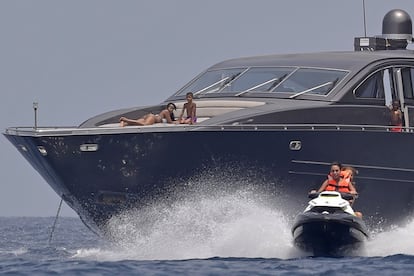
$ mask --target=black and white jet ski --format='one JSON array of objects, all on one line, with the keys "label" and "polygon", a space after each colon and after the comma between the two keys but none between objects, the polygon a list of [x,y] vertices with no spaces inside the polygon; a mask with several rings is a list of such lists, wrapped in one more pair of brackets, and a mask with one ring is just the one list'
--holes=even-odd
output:
[{"label": "black and white jet ski", "polygon": [[362,218],[358,217],[350,205],[349,201],[353,196],[349,194],[345,194],[333,191],[325,191],[320,193],[309,194],[309,198],[312,198],[304,212],[298,215],[292,228],[293,238],[295,246],[314,255],[323,256],[331,256],[346,255],[359,248],[363,243],[369,237],[368,230]]}]

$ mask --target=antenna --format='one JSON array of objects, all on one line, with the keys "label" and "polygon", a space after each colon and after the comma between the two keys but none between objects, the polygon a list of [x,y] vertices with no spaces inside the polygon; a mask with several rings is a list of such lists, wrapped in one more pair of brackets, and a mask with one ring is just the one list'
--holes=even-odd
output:
[{"label": "antenna", "polygon": [[366,24],[366,19],[365,4],[365,0],[361,1],[363,2],[363,13],[364,29],[364,36],[367,37]]},{"label": "antenna", "polygon": [[37,116],[38,102],[36,101],[33,102],[34,116],[34,129],[37,129]]}]

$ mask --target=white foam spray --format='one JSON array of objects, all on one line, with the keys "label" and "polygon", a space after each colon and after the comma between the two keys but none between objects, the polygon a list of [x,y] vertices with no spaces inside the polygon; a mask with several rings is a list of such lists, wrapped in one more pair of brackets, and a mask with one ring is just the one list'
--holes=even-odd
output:
[{"label": "white foam spray", "polygon": [[[111,220],[109,227],[115,241],[110,248],[102,249],[79,249],[73,257],[113,261],[129,259],[136,260],[166,260],[199,259],[215,257],[277,258],[284,259],[303,257],[305,254],[294,248],[290,231],[292,222],[290,218],[286,217],[282,208],[272,209],[260,202],[252,200],[248,192],[240,192],[232,195],[223,195],[215,198],[207,197],[181,201],[169,206],[160,204],[143,209],[128,212]],[[414,221],[403,227],[397,227],[385,232],[373,233],[371,238],[357,255],[368,257],[385,256],[400,254],[414,255]]]},{"label": "white foam spray", "polygon": [[77,252],[76,257],[88,257],[113,260],[128,259],[148,260],[153,259],[186,259],[220,257],[240,257],[287,258],[296,257],[301,254],[293,248],[289,222],[282,210],[271,209],[260,202],[255,201],[249,192],[240,191],[231,195],[224,195],[213,197],[199,197],[177,202],[169,206],[161,204],[138,210],[130,211],[112,219],[109,224],[110,234],[114,237],[115,243],[114,247],[109,250],[81,250]]},{"label": "white foam spray", "polygon": [[371,241],[368,241],[365,247],[366,252],[365,253],[366,256],[386,256],[400,254],[414,255],[414,220],[402,227],[395,227],[390,230],[383,232],[373,233]]},{"label": "white foam spray", "polygon": [[[111,219],[108,224],[108,230],[114,241],[110,248],[88,249],[81,249],[76,252],[74,258],[89,258],[109,261],[130,259],[135,260],[164,260],[199,259],[215,257],[278,258],[285,259],[301,257],[306,255],[294,247],[292,242],[291,229],[293,218],[288,216],[288,203],[283,201],[282,195],[276,196],[280,202],[268,202],[270,198],[275,198],[274,194],[270,196],[264,191],[260,191],[261,185],[246,180],[252,179],[252,174],[247,177],[240,177],[244,172],[240,170],[230,174],[222,173],[228,170],[219,170],[212,173],[205,173],[194,178],[184,185],[180,185],[181,190],[175,189],[171,191],[177,201],[168,204],[160,202],[147,207],[128,211]],[[404,227],[396,228],[390,231],[374,233],[371,240],[366,243],[365,250],[356,253],[363,256],[385,256],[397,254],[414,254],[414,221]],[[228,189],[228,187],[237,182],[242,189]],[[227,183],[223,183],[220,179],[227,179]],[[253,174],[250,170],[246,173]]]}]

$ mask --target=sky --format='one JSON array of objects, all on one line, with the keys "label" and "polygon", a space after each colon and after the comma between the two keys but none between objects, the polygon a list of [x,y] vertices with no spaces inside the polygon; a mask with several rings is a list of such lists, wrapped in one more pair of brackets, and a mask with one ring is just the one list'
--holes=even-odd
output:
[{"label": "sky", "polygon": [[[115,109],[160,103],[209,66],[226,59],[255,55],[331,51],[353,50],[354,37],[364,36],[363,0],[210,0],[206,1],[190,0],[68,0],[64,1],[46,0],[0,0],[0,79],[1,107],[0,126],[2,133],[9,126],[34,126],[33,102],[38,102],[38,126],[77,126],[90,117]],[[49,186],[2,134],[0,140],[1,159],[0,196],[0,216],[55,216],[59,205],[60,199]],[[396,8],[406,10],[414,20],[414,5],[412,0],[365,0],[366,20],[366,31],[368,36],[381,35],[382,19],[387,12]],[[77,216],[65,203],[61,211],[61,216]]]}]

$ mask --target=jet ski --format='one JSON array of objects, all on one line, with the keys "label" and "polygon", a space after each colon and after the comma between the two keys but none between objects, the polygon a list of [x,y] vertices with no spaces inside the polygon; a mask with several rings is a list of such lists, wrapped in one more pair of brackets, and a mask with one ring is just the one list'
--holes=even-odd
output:
[{"label": "jet ski", "polygon": [[358,217],[348,201],[354,199],[354,195],[341,193],[333,191],[325,191],[320,193],[313,193],[309,194],[310,201],[305,211],[297,216],[292,229],[293,240],[296,247],[317,256],[341,256],[350,254],[361,247],[361,246],[369,237],[368,230],[362,218]]}]

